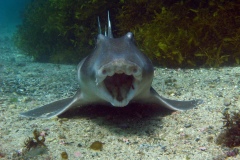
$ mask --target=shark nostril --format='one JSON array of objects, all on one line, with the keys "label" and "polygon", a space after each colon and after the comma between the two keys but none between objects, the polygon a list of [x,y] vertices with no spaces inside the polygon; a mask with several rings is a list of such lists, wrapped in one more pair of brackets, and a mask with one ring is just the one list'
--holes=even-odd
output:
[{"label": "shark nostril", "polygon": [[133,68],[133,73],[136,73],[137,72],[137,68]]},{"label": "shark nostril", "polygon": [[102,71],[103,76],[104,75],[108,72],[104,69]]},{"label": "shark nostril", "polygon": [[138,68],[134,66],[133,65],[130,69],[130,70],[133,74],[138,72]]}]

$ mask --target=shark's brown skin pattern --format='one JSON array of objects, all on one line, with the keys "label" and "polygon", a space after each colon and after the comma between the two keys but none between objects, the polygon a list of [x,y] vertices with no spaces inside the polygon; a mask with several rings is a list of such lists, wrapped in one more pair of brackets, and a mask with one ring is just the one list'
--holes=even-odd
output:
[{"label": "shark's brown skin pattern", "polygon": [[21,116],[39,118],[50,118],[61,114],[71,108],[85,106],[91,104],[105,104],[117,107],[123,107],[133,102],[148,104],[157,104],[161,107],[165,107],[174,110],[187,110],[196,107],[202,100],[180,101],[172,100],[161,97],[151,86],[154,72],[152,62],[135,46],[133,34],[130,32],[124,36],[119,38],[112,38],[110,22],[109,20],[108,36],[100,34],[98,35],[96,47],[92,53],[81,61],[78,66],[78,79],[80,86],[80,88],[75,95],[71,98],[62,99],[20,114]]}]

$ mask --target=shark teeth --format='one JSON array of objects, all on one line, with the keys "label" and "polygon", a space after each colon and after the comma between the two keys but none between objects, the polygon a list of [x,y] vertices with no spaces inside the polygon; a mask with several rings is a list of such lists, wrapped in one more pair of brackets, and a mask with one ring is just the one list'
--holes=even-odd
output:
[{"label": "shark teeth", "polygon": [[142,79],[142,75],[140,74],[128,74],[123,71],[118,71],[114,73],[115,72],[113,72],[109,74],[101,74],[103,75],[97,74],[100,76],[97,76],[95,80],[96,84],[97,85],[98,85],[103,82],[106,78],[106,77],[110,77],[114,75],[115,74],[125,74],[129,76],[133,75],[132,76],[138,81],[141,81]]},{"label": "shark teeth", "polygon": [[111,104],[114,106],[123,106],[127,105],[129,101],[134,95],[137,86],[137,82],[142,80],[142,69],[137,65],[136,64],[126,60],[120,59],[113,61],[101,67],[100,68],[96,73],[96,77],[95,81],[96,85],[104,90],[104,93],[106,93],[106,97],[110,98],[112,100],[108,100],[113,103]]},{"label": "shark teeth", "polygon": [[113,61],[103,66],[97,71],[96,75],[96,79],[95,81],[97,85],[102,82],[105,78],[109,76],[110,77],[114,75],[115,74],[125,74],[129,76],[133,75],[132,76],[138,81],[141,81],[142,79],[142,71],[141,67],[140,67],[134,63],[129,61],[127,61],[123,59],[120,59]]}]

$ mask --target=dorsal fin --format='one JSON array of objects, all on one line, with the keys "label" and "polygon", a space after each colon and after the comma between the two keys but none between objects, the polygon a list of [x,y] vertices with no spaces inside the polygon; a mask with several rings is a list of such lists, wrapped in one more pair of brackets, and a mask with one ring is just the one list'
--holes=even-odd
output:
[{"label": "dorsal fin", "polygon": [[[105,33],[104,34],[106,37],[113,38],[112,30],[111,26],[110,15],[108,10],[108,25],[107,30],[105,25]],[[97,34],[102,34],[101,26],[100,19],[98,16],[98,31],[99,33]]]},{"label": "dorsal fin", "polygon": [[100,21],[99,16],[98,17],[98,31],[99,33],[97,34],[102,34]]},{"label": "dorsal fin", "polygon": [[107,35],[107,31],[106,26],[105,24],[105,30],[104,34],[107,38],[108,36]]},{"label": "dorsal fin", "polygon": [[108,35],[106,35],[110,38],[114,38],[113,37],[112,31],[110,18],[109,11],[108,12]]}]

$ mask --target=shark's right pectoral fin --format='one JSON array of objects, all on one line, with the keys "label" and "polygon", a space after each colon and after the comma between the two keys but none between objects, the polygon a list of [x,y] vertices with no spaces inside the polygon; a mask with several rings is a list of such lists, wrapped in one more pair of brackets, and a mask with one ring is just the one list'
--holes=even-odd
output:
[{"label": "shark's right pectoral fin", "polygon": [[168,99],[161,96],[151,87],[150,90],[150,97],[147,98],[147,101],[150,102],[158,104],[167,108],[171,110],[180,111],[182,111],[194,108],[195,107],[202,103],[203,103],[203,101],[199,99],[192,100],[186,101],[181,101]]},{"label": "shark's right pectoral fin", "polygon": [[20,113],[20,116],[34,118],[51,118],[53,117],[61,114],[70,108],[74,107],[79,106],[81,105],[81,101],[79,98],[80,91],[78,91],[73,98],[68,98],[56,101],[40,107],[30,110],[26,112]]}]

